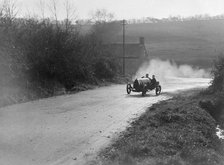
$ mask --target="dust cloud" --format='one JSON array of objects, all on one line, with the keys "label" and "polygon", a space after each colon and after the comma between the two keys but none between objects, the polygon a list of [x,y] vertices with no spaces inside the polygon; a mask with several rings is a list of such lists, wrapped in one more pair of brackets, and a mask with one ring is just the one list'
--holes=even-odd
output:
[{"label": "dust cloud", "polygon": [[209,72],[203,69],[195,68],[189,65],[178,65],[174,62],[172,62],[169,60],[163,61],[159,59],[153,59],[149,61],[144,63],[138,70],[134,76],[132,77],[133,81],[136,77],[137,78],[144,76],[147,72],[149,75],[150,76],[155,75],[157,79],[164,82],[165,80],[165,82],[170,78],[210,78],[210,76]]}]

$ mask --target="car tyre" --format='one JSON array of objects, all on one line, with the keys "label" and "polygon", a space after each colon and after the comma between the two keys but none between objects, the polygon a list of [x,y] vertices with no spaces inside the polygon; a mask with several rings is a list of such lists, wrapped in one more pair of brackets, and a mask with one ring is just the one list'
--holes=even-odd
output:
[{"label": "car tyre", "polygon": [[156,91],[156,95],[159,95],[160,94],[162,89],[160,85],[159,84],[156,88],[155,93]]},{"label": "car tyre", "polygon": [[143,87],[142,94],[142,96],[145,96],[147,91],[146,87],[147,86]]},{"label": "car tyre", "polygon": [[126,88],[127,94],[130,94],[131,92],[131,88],[132,90],[131,84],[127,84]]}]

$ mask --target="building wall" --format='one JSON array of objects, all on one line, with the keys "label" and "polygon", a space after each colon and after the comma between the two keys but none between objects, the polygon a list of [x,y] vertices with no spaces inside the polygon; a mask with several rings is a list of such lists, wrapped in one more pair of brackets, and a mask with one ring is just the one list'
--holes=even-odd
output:
[{"label": "building wall", "polygon": [[[142,36],[140,39],[140,43],[126,43],[125,46],[125,73],[130,75],[134,75],[142,64],[142,63],[148,59],[148,56],[145,47],[144,43],[144,39]],[[121,64],[123,64],[123,44],[121,43],[115,43],[113,44],[109,44],[105,45],[108,50],[109,48],[109,51],[113,57],[115,57],[121,59]]]}]

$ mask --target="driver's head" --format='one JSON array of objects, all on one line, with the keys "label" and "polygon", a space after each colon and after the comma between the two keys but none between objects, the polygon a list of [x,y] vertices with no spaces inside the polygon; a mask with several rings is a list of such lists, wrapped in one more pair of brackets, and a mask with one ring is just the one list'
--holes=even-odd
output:
[{"label": "driver's head", "polygon": [[147,79],[149,76],[149,74],[146,74]]},{"label": "driver's head", "polygon": [[153,80],[155,77],[155,75],[152,75]]}]

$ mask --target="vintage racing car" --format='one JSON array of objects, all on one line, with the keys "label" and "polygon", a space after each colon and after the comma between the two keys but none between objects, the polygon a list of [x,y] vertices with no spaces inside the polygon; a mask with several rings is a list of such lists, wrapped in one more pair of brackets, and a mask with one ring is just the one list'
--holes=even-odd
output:
[{"label": "vintage racing car", "polygon": [[132,87],[131,83],[128,83],[126,87],[127,93],[128,94],[129,94],[132,92],[130,91],[135,92],[142,92],[142,96],[145,96],[146,92],[149,91],[156,89],[155,90],[156,95],[159,95],[161,92],[161,86],[157,80],[155,84],[152,84],[152,82],[150,78],[138,78],[140,79],[135,79],[134,83],[133,81],[133,85]]}]

